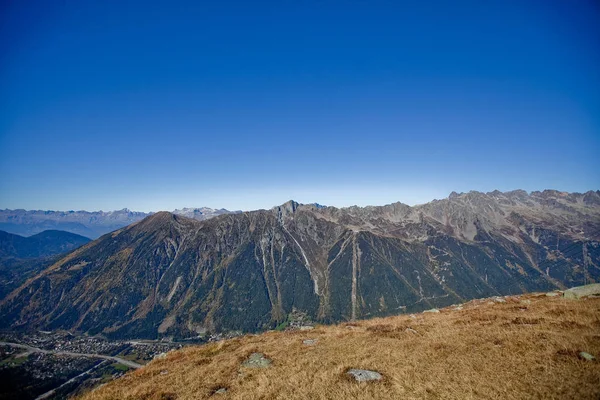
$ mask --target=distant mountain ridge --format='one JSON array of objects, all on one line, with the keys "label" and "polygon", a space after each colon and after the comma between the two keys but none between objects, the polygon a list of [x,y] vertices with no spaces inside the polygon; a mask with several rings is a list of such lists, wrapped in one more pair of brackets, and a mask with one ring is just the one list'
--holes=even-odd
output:
[{"label": "distant mountain ridge", "polygon": [[201,221],[162,211],[85,245],[57,260],[49,267],[0,301],[0,322],[16,329],[64,329],[123,338],[196,337],[207,332],[240,331],[251,332],[269,329],[283,322],[294,309],[305,313],[313,320],[327,322],[343,321],[417,311],[463,302],[468,299],[569,287],[600,281],[600,191],[567,193],[549,190],[529,193],[524,191],[451,194],[448,198],[413,207],[400,203],[381,206],[340,208],[305,205],[290,201],[272,209],[222,215]]},{"label": "distant mountain ridge", "polygon": [[69,251],[91,241],[89,238],[68,232],[55,230],[47,230],[29,237],[25,237],[0,230],[0,258],[35,258],[51,256]]},{"label": "distant mountain ridge", "polygon": [[[77,234],[94,239],[147,217],[153,213],[131,211],[126,208],[121,210],[104,212],[105,211],[60,211],[26,210],[21,209],[13,210],[0,210],[0,229],[10,233],[26,236],[30,236],[46,230],[60,230]],[[206,207],[200,208],[184,208],[173,212],[179,214],[199,220],[207,219],[219,215],[231,212],[224,209],[214,209]]]},{"label": "distant mountain ridge", "polygon": [[4,298],[6,294],[23,284],[28,278],[38,273],[48,266],[52,264],[52,257],[72,250],[91,241],[91,239],[68,232],[52,230],[48,230],[29,237],[22,236],[0,231],[0,299]]}]

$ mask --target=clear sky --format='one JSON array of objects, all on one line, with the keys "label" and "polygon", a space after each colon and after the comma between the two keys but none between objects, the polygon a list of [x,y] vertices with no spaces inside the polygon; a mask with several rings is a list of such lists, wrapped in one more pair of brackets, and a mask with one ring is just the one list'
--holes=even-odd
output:
[{"label": "clear sky", "polygon": [[413,204],[447,196],[451,191],[540,190],[547,188],[580,192],[600,189],[600,3],[594,0],[556,1],[357,1],[118,1],[2,1],[0,7],[0,208],[100,210],[127,208],[144,211],[203,206],[245,210],[270,207],[290,199],[338,206],[380,204],[398,201]]}]

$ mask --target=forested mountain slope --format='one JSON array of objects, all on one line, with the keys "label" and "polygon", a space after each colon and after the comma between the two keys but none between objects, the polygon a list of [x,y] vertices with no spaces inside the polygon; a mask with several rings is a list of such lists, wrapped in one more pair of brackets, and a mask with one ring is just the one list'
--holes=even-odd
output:
[{"label": "forested mountain slope", "polygon": [[0,304],[0,317],[4,325],[16,328],[69,329],[117,337],[194,337],[209,332],[232,331],[257,331],[273,327],[284,321],[292,310],[300,310],[316,321],[333,322],[418,311],[487,296],[553,289],[600,281],[600,191],[582,194],[551,191],[527,193],[523,191],[505,192],[471,192],[413,207],[398,203],[380,207],[333,208],[289,202],[274,209],[223,215],[202,222],[163,212],[104,236],[68,254],[6,297]]}]

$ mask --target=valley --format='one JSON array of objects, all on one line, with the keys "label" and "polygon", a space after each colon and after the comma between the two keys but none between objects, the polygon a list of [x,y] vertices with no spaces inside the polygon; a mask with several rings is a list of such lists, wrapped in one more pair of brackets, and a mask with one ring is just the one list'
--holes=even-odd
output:
[{"label": "valley", "polygon": [[119,377],[126,371],[139,368],[156,357],[171,350],[181,348],[185,344],[177,343],[134,341],[109,341],[98,337],[76,336],[67,332],[57,331],[55,332],[30,332],[23,334],[8,332],[0,333],[0,375],[4,382],[11,382],[0,390],[0,398],[20,399],[43,398],[64,398],[107,382]]}]

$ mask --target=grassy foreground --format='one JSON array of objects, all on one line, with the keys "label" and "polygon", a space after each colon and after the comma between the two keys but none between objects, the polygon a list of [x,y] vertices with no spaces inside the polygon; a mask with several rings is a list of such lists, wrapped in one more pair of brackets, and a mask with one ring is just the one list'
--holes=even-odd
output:
[{"label": "grassy foreground", "polygon": [[[599,399],[600,392],[600,298],[574,300],[532,294],[504,298],[504,303],[489,299],[472,301],[463,305],[461,310],[450,307],[437,312],[375,319],[330,326],[320,326],[311,331],[269,332],[171,352],[167,356],[83,396],[85,400],[111,399],[456,399]],[[383,381],[358,383],[348,379],[345,373],[349,368],[363,368],[379,371],[384,377]],[[240,365],[253,352],[262,352],[273,362],[269,368],[253,369]],[[581,350],[598,357],[593,362],[577,357]],[[303,339],[319,339],[315,346],[303,345]],[[226,393],[214,393],[224,387]]]}]

